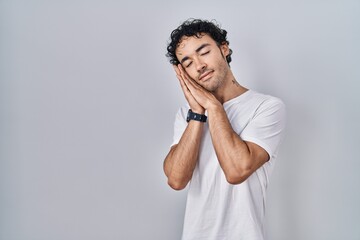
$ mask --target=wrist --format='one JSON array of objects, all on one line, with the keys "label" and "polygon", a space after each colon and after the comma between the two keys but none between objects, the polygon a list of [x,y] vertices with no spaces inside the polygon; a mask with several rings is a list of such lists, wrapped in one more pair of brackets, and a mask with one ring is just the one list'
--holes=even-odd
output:
[{"label": "wrist", "polygon": [[209,104],[209,105],[206,109],[208,112],[212,112],[217,111],[221,109],[223,109],[222,103],[221,105],[220,102],[215,103]]},{"label": "wrist", "polygon": [[203,108],[199,109],[201,108],[191,108],[192,112],[203,115],[205,114],[205,109]]}]

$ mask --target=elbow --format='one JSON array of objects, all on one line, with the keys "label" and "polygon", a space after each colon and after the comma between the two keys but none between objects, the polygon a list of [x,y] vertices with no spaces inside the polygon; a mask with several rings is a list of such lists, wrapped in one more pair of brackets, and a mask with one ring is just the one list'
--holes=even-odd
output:
[{"label": "elbow", "polygon": [[249,176],[250,176],[249,171],[244,170],[242,171],[230,170],[232,171],[225,172],[225,176],[228,183],[234,185],[240,184],[245,181],[246,181]]},{"label": "elbow", "polygon": [[242,178],[237,176],[226,176],[226,179],[228,183],[232,185],[236,185],[240,184],[246,180],[246,178]]},{"label": "elbow", "polygon": [[166,176],[168,180],[167,181],[168,185],[173,189],[178,191],[184,189],[189,181],[190,180],[186,180],[185,177],[174,176],[171,172],[165,170],[167,169],[165,167],[164,170]]},{"label": "elbow", "polygon": [[180,181],[172,179],[169,178],[168,181],[168,185],[173,189],[177,191],[183,190],[187,185],[187,182],[189,181]]}]

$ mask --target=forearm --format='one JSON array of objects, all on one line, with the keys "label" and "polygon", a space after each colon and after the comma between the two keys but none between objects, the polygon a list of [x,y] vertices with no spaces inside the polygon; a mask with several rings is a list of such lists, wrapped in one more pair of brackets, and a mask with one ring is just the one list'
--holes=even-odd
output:
[{"label": "forearm", "polygon": [[190,180],[198,159],[199,150],[203,128],[204,123],[196,121],[190,121],[181,138],[178,144],[172,147],[170,151],[165,159],[164,164],[164,170],[165,174],[168,178],[168,183],[173,189],[179,190],[185,188],[187,184]]},{"label": "forearm", "polygon": [[208,109],[208,114],[210,134],[211,134],[213,145],[220,165],[223,170],[228,181],[234,183],[239,183],[246,179],[251,172],[253,172],[253,168],[256,167],[253,163],[251,153],[246,142],[243,141],[237,133],[233,130],[231,125],[228,119],[225,111],[221,105],[217,105],[213,107]]}]

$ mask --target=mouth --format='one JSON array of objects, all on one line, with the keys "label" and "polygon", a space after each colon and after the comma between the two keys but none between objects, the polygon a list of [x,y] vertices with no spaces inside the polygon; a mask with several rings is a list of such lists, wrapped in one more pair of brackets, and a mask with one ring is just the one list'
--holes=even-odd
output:
[{"label": "mouth", "polygon": [[214,70],[208,70],[210,71],[206,71],[200,75],[199,80],[200,81],[206,80],[208,77],[213,71]]}]

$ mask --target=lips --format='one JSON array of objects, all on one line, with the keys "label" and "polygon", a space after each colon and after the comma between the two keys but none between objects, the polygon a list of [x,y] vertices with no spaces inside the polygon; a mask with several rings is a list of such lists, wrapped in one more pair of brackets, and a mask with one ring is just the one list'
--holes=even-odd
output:
[{"label": "lips", "polygon": [[214,71],[210,70],[208,71],[207,71],[200,75],[199,80],[200,81],[207,77],[207,76],[213,72]]}]

